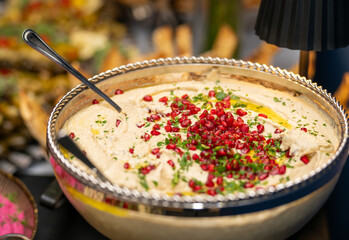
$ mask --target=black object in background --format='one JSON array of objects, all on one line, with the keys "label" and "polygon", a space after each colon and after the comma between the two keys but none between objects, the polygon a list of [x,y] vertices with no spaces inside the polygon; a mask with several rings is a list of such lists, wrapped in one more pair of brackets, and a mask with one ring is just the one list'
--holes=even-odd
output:
[{"label": "black object in background", "polygon": [[[347,160],[337,184],[325,206],[327,211],[327,220],[331,239],[336,240],[349,239],[348,225],[349,205],[349,193],[348,189],[349,183],[349,162]],[[345,72],[349,72],[349,47],[339,49],[321,52],[317,52],[316,57],[316,73],[313,80],[333,94],[339,86]]]},{"label": "black object in background", "polygon": [[349,23],[349,1],[345,0],[262,0],[260,6],[255,28],[257,36],[271,44],[286,48],[307,51],[313,50],[316,51],[323,51],[336,49],[349,45],[349,33],[348,29]]},{"label": "black object in background", "polygon": [[[314,78],[314,81],[318,83],[318,85],[323,86],[329,92],[333,94],[339,86],[342,80],[343,76],[345,72],[349,72],[349,47],[348,47],[338,49],[320,52],[316,52],[316,70]],[[349,24],[347,30],[349,33]]]}]

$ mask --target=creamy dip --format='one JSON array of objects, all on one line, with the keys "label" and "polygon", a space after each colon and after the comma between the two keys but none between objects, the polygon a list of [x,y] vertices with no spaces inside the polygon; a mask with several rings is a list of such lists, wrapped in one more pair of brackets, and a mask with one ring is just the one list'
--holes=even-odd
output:
[{"label": "creamy dip", "polygon": [[[321,165],[331,156],[338,144],[334,125],[328,117],[303,95],[296,95],[291,92],[280,91],[254,84],[215,76],[212,80],[169,83],[128,90],[129,91],[116,90],[113,100],[119,104],[127,116],[117,112],[104,101],[93,100],[91,105],[72,116],[62,127],[112,183],[133,189],[164,193],[189,195],[204,193],[211,195],[232,193],[279,184],[300,177]],[[69,158],[83,168],[82,163],[71,156]]]}]

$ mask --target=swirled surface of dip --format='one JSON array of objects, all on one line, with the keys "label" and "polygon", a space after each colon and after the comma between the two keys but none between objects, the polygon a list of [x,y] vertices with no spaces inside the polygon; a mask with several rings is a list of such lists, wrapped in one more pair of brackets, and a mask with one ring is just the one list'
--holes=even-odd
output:
[{"label": "swirled surface of dip", "polygon": [[212,81],[187,81],[163,84],[124,91],[117,89],[113,98],[127,114],[127,117],[117,112],[104,101],[93,100],[90,106],[80,111],[69,119],[63,127],[105,176],[115,184],[133,189],[164,193],[189,195],[196,194],[207,194],[212,195],[234,193],[248,189],[275,185],[300,177],[321,165],[331,156],[338,144],[334,125],[329,118],[304,96],[295,96],[290,92],[273,90],[259,85],[231,79],[216,79]]}]

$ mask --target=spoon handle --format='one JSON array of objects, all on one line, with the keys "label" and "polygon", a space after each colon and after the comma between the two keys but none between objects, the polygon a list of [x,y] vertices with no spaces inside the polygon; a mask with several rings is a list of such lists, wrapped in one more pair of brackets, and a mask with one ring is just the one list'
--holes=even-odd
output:
[{"label": "spoon handle", "polygon": [[23,32],[22,37],[25,42],[31,47],[45,56],[59,65],[64,69],[73,75],[88,86],[90,88],[103,98],[109,103],[119,112],[123,112],[121,108],[90,81],[89,81],[79,72],[66,61],[57,53],[49,46],[48,46],[36,32],[30,29],[28,29]]},{"label": "spoon handle", "polygon": [[62,134],[64,133],[59,132],[57,139],[57,142],[67,150],[82,161],[88,167],[93,171],[95,171],[98,176],[103,180],[108,180],[94,165],[80,149],[69,136]]}]

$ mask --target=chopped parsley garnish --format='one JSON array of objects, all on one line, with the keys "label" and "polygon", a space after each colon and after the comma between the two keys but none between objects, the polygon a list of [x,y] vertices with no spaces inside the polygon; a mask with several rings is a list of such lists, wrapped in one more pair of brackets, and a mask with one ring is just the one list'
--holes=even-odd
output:
[{"label": "chopped parsley garnish", "polygon": [[216,92],[215,96],[217,100],[221,100],[220,101],[224,99],[227,95],[226,93],[222,92]]},{"label": "chopped parsley garnish", "polygon": [[272,99],[276,102],[281,102],[281,100],[279,98],[275,97]]},{"label": "chopped parsley garnish", "polygon": [[138,176],[140,181],[141,186],[147,191],[149,190],[149,187],[146,180],[146,175],[139,173],[138,172]]}]

